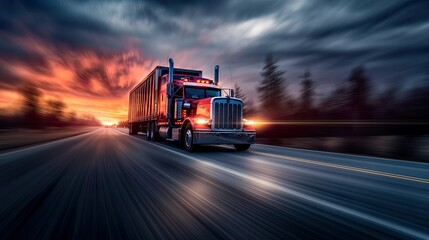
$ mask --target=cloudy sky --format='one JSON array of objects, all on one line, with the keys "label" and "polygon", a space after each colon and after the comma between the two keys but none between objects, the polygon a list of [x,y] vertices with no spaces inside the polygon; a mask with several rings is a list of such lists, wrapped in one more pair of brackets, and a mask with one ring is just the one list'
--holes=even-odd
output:
[{"label": "cloudy sky", "polygon": [[249,98],[255,95],[266,53],[272,53],[276,59],[292,94],[298,91],[300,75],[307,69],[311,69],[319,94],[323,95],[345,80],[353,67],[363,64],[377,89],[393,86],[404,88],[426,84],[429,80],[429,1],[376,1],[354,0],[342,1],[286,0],[208,0],[204,1],[190,0],[185,1],[165,0],[131,1],[41,1],[29,0],[25,1],[2,1],[0,19],[0,110],[12,112],[21,101],[16,87],[31,82],[37,84],[44,94],[44,99],[60,99],[79,113],[91,113],[103,121],[114,121],[127,118],[127,92],[156,65],[167,65],[168,57],[173,57],[177,67],[202,69],[205,77],[212,78],[214,65],[219,64],[221,68],[221,85],[228,87],[233,83],[242,85]]}]

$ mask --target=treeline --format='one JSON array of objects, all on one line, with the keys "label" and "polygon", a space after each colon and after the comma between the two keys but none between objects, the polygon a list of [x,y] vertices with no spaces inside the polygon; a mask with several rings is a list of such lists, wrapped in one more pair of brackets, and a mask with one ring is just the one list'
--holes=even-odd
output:
[{"label": "treeline", "polygon": [[16,108],[16,112],[7,114],[0,111],[0,128],[19,128],[17,127],[32,128],[59,127],[72,126],[97,126],[101,125],[100,121],[92,115],[86,114],[80,116],[79,117],[75,111],[67,109],[66,105],[62,100],[56,99],[43,100],[43,94],[34,84],[27,84],[18,88],[18,91],[23,99],[22,105]]},{"label": "treeline", "polygon": [[261,116],[267,120],[374,120],[423,121],[429,120],[429,83],[425,86],[420,86],[406,90],[392,87],[385,90],[380,90],[375,87],[363,66],[358,66],[351,70],[350,74],[344,78],[345,80],[337,84],[335,88],[327,93],[317,92],[317,83],[314,79],[310,70],[303,71],[303,75],[296,78],[300,83],[299,93],[291,94],[284,72],[280,70],[275,59],[271,55],[267,55],[261,75],[261,81],[257,89],[259,102],[258,107],[244,95],[242,90],[236,84],[235,88],[236,96],[244,99],[246,104],[245,115],[249,116]]},{"label": "treeline", "polygon": [[117,127],[128,127],[128,120],[121,120],[117,123]]}]

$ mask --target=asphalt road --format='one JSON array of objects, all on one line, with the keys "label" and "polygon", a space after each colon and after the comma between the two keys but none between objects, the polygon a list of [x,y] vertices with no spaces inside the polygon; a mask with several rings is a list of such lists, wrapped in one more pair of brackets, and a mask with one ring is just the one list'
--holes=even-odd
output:
[{"label": "asphalt road", "polygon": [[181,239],[304,239],[374,239],[429,239],[429,164],[373,158],[260,145],[255,145],[247,152],[237,152],[231,148],[222,146],[206,147],[195,153],[187,153],[173,143],[166,142],[154,143],[146,141],[143,135],[129,136],[124,129],[101,128],[85,134],[0,155],[0,239],[148,239],[152,238]]}]

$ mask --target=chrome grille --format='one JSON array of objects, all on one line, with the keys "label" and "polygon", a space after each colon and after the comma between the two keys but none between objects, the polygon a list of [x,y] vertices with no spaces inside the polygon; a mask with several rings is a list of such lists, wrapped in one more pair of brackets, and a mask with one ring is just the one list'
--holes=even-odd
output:
[{"label": "chrome grille", "polygon": [[242,130],[242,102],[238,100],[232,99],[228,100],[224,98],[213,99],[212,106],[212,123],[213,129],[218,130]]}]

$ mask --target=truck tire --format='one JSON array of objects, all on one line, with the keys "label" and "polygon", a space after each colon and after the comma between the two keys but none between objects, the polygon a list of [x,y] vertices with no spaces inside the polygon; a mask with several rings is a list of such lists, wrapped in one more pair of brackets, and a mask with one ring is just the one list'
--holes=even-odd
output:
[{"label": "truck tire", "polygon": [[194,138],[192,126],[191,124],[187,124],[183,133],[182,141],[183,145],[183,146],[187,151],[192,152],[196,150],[198,146],[199,145],[194,144],[193,142]]},{"label": "truck tire", "polygon": [[152,135],[150,134],[152,134],[151,130],[152,126],[151,122],[148,122],[146,128],[146,136],[147,140],[151,140],[152,139]]},{"label": "truck tire", "polygon": [[238,151],[245,151],[249,149],[250,145],[251,144],[234,144],[235,149]]},{"label": "truck tire", "polygon": [[137,124],[130,123],[129,126],[129,134],[132,135],[137,135],[138,131]]}]

